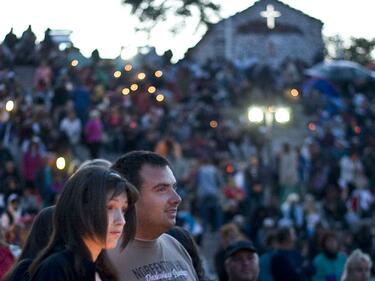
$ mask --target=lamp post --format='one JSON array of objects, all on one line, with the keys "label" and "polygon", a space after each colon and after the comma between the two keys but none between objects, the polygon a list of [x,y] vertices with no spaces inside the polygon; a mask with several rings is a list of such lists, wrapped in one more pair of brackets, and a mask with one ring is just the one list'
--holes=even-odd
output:
[{"label": "lamp post", "polygon": [[265,151],[266,157],[264,158],[266,166],[270,166],[271,162],[272,144],[272,129],[275,123],[280,124],[285,124],[289,122],[291,118],[291,108],[284,106],[251,106],[248,110],[248,118],[250,123],[261,124],[265,124],[265,134],[266,138]]},{"label": "lamp post", "polygon": [[[265,125],[265,145],[262,152],[262,156],[264,165],[267,169],[272,169],[272,130],[275,124],[285,124],[289,122],[291,118],[291,108],[284,106],[251,106],[248,110],[248,118],[250,123],[259,124]],[[265,201],[268,202],[271,197],[272,192],[273,188],[272,178],[273,177],[269,176],[264,179],[265,187]]]}]

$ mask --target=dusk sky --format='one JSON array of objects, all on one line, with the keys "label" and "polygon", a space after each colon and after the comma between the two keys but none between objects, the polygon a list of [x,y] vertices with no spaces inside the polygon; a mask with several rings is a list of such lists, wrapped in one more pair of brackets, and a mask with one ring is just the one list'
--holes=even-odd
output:
[{"label": "dusk sky", "polygon": [[[101,56],[111,58],[116,57],[119,53],[122,45],[130,50],[147,44],[155,47],[160,54],[171,47],[176,59],[181,58],[187,49],[195,45],[204,33],[206,29],[202,28],[193,34],[195,29],[194,20],[187,24],[189,28],[174,37],[168,31],[168,22],[167,27],[162,25],[152,34],[150,39],[146,38],[145,34],[140,33],[136,34],[134,30],[137,25],[137,19],[130,16],[129,8],[122,5],[120,0],[67,0],[63,1],[49,0],[13,0],[9,1],[0,1],[0,38],[4,38],[12,26],[19,36],[30,23],[39,40],[43,38],[44,31],[48,27],[52,29],[65,29],[73,31],[71,38],[74,44],[86,55],[90,54],[95,48],[99,49]],[[330,35],[338,34],[345,38],[356,37],[375,38],[375,18],[373,14],[375,7],[375,0],[284,0],[283,2],[299,10],[324,22],[323,35]],[[227,17],[245,9],[253,4],[256,0],[217,0],[222,6],[222,17]]]}]

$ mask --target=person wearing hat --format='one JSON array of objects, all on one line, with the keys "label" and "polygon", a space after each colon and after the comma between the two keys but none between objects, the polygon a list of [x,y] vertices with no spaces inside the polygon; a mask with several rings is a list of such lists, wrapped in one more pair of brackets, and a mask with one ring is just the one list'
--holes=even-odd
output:
[{"label": "person wearing hat", "polygon": [[6,231],[10,229],[10,227],[19,222],[19,221],[21,217],[20,200],[17,194],[11,193],[7,199],[7,206],[5,212],[1,215],[0,219],[0,223],[2,226]]},{"label": "person wearing hat", "polygon": [[257,281],[259,274],[259,258],[256,249],[251,241],[245,240],[240,240],[232,243],[226,248],[225,255],[225,269],[228,275],[228,281]]}]

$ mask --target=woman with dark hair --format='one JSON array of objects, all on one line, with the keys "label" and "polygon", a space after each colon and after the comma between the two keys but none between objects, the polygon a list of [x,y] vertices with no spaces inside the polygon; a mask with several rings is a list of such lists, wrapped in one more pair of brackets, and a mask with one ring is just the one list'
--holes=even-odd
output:
[{"label": "woman with dark hair", "polygon": [[52,232],[52,223],[53,219],[54,205],[41,210],[35,218],[21,253],[17,261],[12,270],[8,272],[2,281],[18,281],[29,280],[28,268],[32,262],[37,256],[38,254],[47,244]]},{"label": "woman with dark hair", "polygon": [[[47,246],[29,268],[32,281],[48,280],[61,281],[93,281],[98,277],[102,280],[117,280],[103,249],[115,248],[119,239],[123,249],[134,236],[135,232],[135,211],[134,204],[137,199],[137,192],[134,187],[116,172],[97,166],[87,166],[79,170],[69,178],[55,208],[52,235]],[[56,245],[63,245],[63,250],[55,251]]]},{"label": "woman with dark hair", "polygon": [[105,168],[110,168],[112,164],[111,162],[103,158],[94,158],[96,159],[92,159],[84,161],[78,168],[79,169],[81,169],[90,166],[97,166]]}]

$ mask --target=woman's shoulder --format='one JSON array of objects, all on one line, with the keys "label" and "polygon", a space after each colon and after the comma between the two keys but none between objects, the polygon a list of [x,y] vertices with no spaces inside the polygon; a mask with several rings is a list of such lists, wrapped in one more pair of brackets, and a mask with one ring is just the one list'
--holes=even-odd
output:
[{"label": "woman's shoulder", "polygon": [[75,254],[71,251],[66,249],[62,249],[53,253],[44,260],[44,262],[49,262],[49,263],[53,261],[54,262],[63,262],[70,259]]},{"label": "woman's shoulder", "polygon": [[46,258],[40,265],[29,281],[43,281],[47,280],[62,281],[74,281],[78,280],[82,281],[89,280],[94,280],[95,276],[95,263],[87,259],[85,256],[74,250],[65,249],[55,253]]},{"label": "woman's shoulder", "polygon": [[32,276],[31,281],[46,280],[70,280],[65,278],[69,274],[69,270],[72,268],[71,265],[73,258],[73,253],[67,250],[62,251],[58,252],[51,255],[44,260],[42,262],[36,271]]},{"label": "woman's shoulder", "polygon": [[19,281],[24,280],[29,280],[28,268],[32,262],[32,259],[24,259],[20,261],[19,261],[14,268],[10,276],[9,280],[15,280]]}]

